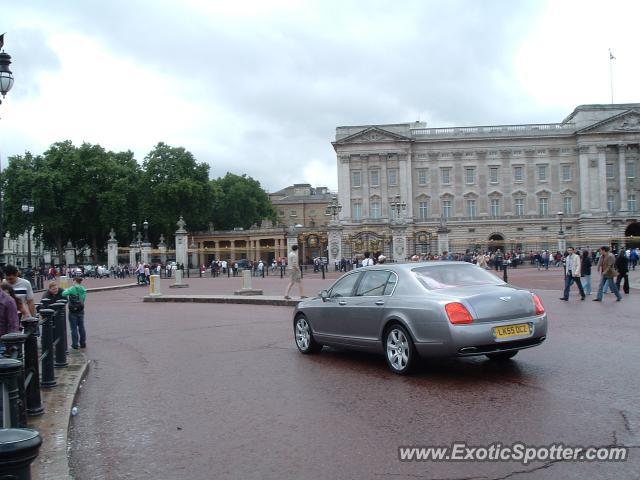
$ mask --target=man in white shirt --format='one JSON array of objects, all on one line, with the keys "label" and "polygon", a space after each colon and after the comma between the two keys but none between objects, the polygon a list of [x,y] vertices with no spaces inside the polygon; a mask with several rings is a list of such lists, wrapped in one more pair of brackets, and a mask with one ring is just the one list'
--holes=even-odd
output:
[{"label": "man in white shirt", "polygon": [[303,293],[302,278],[297,251],[299,246],[293,244],[292,249],[288,255],[288,264],[290,268],[290,281],[287,287],[286,292],[284,298],[288,299],[292,298],[289,295],[294,284],[297,284],[300,291],[300,298],[306,298]]},{"label": "man in white shirt", "polygon": [[566,264],[565,287],[563,297],[560,297],[561,300],[568,301],[569,297],[570,286],[575,282],[577,285],[581,296],[581,300],[585,300],[585,293],[580,279],[581,273],[581,260],[579,255],[577,255],[572,247],[568,247],[567,250],[568,254],[566,258]]},{"label": "man in white shirt", "polygon": [[371,257],[370,259],[370,252],[366,251],[364,254],[364,258],[365,257],[362,262],[362,265],[363,267],[370,266],[374,265],[374,261]]}]

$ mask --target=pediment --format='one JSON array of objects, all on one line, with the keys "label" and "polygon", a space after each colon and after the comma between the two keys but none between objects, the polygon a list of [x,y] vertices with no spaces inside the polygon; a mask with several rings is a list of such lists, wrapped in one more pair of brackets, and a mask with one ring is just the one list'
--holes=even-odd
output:
[{"label": "pediment", "polygon": [[640,133],[640,111],[636,110],[629,110],[627,111],[607,119],[585,128],[577,132],[579,134],[607,133]]},{"label": "pediment", "polygon": [[371,143],[406,141],[410,141],[410,138],[376,127],[368,127],[361,131],[334,142],[334,144],[348,144]]}]

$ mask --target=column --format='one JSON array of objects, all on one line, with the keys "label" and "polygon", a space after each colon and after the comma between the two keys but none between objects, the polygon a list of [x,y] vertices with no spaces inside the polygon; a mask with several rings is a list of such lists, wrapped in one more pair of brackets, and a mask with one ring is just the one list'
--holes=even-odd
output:
[{"label": "column", "polygon": [[215,260],[221,260],[220,256],[219,245],[219,241],[215,240],[213,241],[214,245],[214,254]]},{"label": "column", "polygon": [[75,255],[76,255],[75,249],[72,244],[70,240],[69,239],[65,248],[65,261],[67,266],[71,265],[75,265],[76,261]]},{"label": "column", "polygon": [[351,218],[351,202],[350,198],[351,192],[350,166],[349,159],[349,155],[340,154],[337,158],[338,162],[338,202],[342,205],[341,218]]},{"label": "column", "polygon": [[597,145],[598,157],[598,173],[599,183],[598,181],[599,189],[599,209],[602,213],[607,211],[607,194],[606,171],[606,153],[607,145]]},{"label": "column", "polygon": [[178,229],[175,233],[176,263],[184,265],[187,269],[188,261],[188,237],[187,232],[185,228],[186,224],[181,216],[177,223]]},{"label": "column", "polygon": [[342,233],[343,227],[337,222],[331,222],[327,228],[328,232],[328,264],[332,269],[336,261],[340,261],[342,257]]},{"label": "column", "polygon": [[229,259],[235,260],[235,240],[230,240],[229,253]]},{"label": "column", "polygon": [[[406,202],[406,210],[404,213],[409,221],[413,221],[413,201],[414,197],[413,192],[413,184],[412,179],[413,175],[412,158],[412,152],[410,146],[407,152],[406,168],[407,170],[406,185],[406,197],[400,200]],[[403,215],[402,211],[400,215]]]},{"label": "column", "polygon": [[108,257],[108,261],[107,268],[117,267],[118,263],[117,255],[118,251],[118,242],[115,238],[115,233],[112,227],[110,231],[110,237],[107,242]]},{"label": "column", "polygon": [[[261,256],[260,239],[256,239],[258,240],[255,240],[255,251],[256,261],[259,261]],[[266,262],[266,259],[265,260]]]},{"label": "column", "polygon": [[618,145],[619,178],[620,204],[619,212],[626,212],[628,207],[627,200],[627,190],[626,167],[626,151],[627,145],[623,144]]},{"label": "column", "polygon": [[407,237],[406,233],[407,229],[405,224],[400,224],[391,226],[393,249],[392,254],[393,260],[399,262],[405,260],[408,254],[407,247]]},{"label": "column", "polygon": [[589,197],[590,193],[589,166],[589,147],[585,146],[580,146],[578,149],[579,160],[580,196],[580,207],[581,215],[590,215],[589,211],[590,211]]}]

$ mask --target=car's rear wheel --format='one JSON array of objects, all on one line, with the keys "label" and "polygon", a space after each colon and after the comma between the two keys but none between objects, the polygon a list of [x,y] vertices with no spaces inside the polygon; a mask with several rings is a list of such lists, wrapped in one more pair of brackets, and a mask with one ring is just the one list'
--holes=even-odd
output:
[{"label": "car's rear wheel", "polygon": [[384,341],[386,357],[387,363],[392,372],[402,375],[409,373],[413,365],[416,356],[415,349],[410,336],[405,328],[398,324],[394,324],[387,330]]},{"label": "car's rear wheel", "polygon": [[299,315],[294,322],[294,334],[297,347],[302,354],[310,354],[319,352],[322,348],[322,345],[317,343],[313,337],[310,325],[307,319],[304,315]]},{"label": "car's rear wheel", "polygon": [[490,360],[499,361],[506,361],[512,358],[516,355],[517,355],[518,351],[516,349],[516,351],[493,353],[486,354],[486,355]]}]

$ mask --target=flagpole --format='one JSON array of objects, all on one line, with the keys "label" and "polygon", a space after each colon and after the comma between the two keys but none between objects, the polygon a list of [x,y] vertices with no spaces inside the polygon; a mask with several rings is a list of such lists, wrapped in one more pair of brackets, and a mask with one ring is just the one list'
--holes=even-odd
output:
[{"label": "flagpole", "polygon": [[611,104],[615,103],[614,102],[613,77],[613,75],[612,62],[615,58],[612,53],[610,48],[609,50],[609,54],[610,84]]}]

